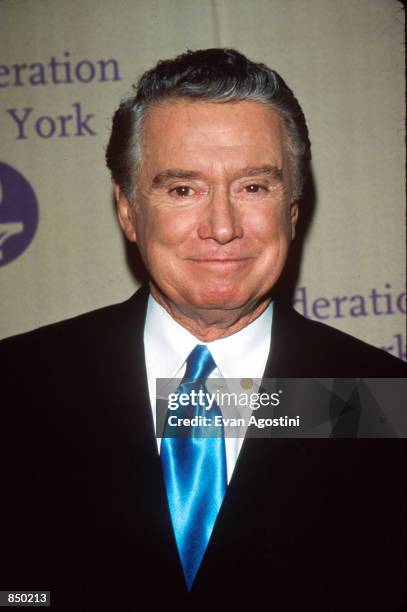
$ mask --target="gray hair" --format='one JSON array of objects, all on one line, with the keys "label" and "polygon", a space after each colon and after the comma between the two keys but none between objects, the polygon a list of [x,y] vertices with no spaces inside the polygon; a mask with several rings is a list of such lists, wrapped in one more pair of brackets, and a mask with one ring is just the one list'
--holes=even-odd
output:
[{"label": "gray hair", "polygon": [[292,191],[293,200],[301,199],[311,157],[307,126],[300,105],[292,92],[278,73],[270,69],[265,64],[252,62],[242,54],[232,49],[213,48],[205,50],[189,51],[170,60],[159,61],[156,66],[144,73],[134,88],[135,94],[124,100],[114,115],[111,134],[106,153],[106,162],[113,179],[122,189],[129,201],[133,201],[134,189],[134,180],[141,165],[141,147],[143,126],[149,109],[154,105],[166,100],[184,98],[203,101],[223,103],[247,100],[258,102],[266,105],[277,111],[281,116],[287,132],[289,154],[291,163]]}]

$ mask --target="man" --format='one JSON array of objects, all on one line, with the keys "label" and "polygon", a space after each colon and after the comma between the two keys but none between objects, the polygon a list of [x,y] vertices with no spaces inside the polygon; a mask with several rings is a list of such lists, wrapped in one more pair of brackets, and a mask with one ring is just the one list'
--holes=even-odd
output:
[{"label": "man", "polygon": [[53,608],[75,610],[183,609],[188,606],[231,604],[235,610],[264,602],[273,610],[395,610],[402,604],[406,569],[403,536],[404,513],[405,446],[400,440],[319,440],[265,439],[223,440],[199,446],[200,467],[189,443],[155,439],[155,379],[211,378],[334,377],[404,377],[405,365],[389,355],[328,327],[306,320],[279,301],[276,290],[295,231],[309,158],[309,145],[304,118],[294,95],[276,73],[232,50],[212,49],[185,54],[161,63],[142,76],[135,96],[123,103],[115,115],[107,153],[121,226],[128,240],[136,242],[151,279],[128,301],[2,342],[7,400],[3,412],[5,505],[2,526],[2,589],[50,589]]}]

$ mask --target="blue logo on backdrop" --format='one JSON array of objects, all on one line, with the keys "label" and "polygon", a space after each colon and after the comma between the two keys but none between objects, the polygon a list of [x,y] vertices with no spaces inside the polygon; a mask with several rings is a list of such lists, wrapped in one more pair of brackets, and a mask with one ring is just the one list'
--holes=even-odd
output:
[{"label": "blue logo on backdrop", "polygon": [[27,249],[37,230],[39,214],[37,199],[31,186],[25,177],[15,169],[7,164],[0,162],[0,266],[6,265],[15,259]]}]

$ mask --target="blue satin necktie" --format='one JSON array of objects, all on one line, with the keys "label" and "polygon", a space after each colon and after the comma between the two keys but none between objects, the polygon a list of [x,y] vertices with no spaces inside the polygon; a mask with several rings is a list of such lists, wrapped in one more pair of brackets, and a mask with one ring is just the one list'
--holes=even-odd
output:
[{"label": "blue satin necktie", "polygon": [[[190,427],[187,437],[165,437],[178,434],[168,425],[168,414],[161,446],[161,460],[169,505],[175,536],[188,590],[191,588],[208,544],[227,486],[226,457],[223,427]],[[216,366],[212,356],[205,345],[197,345],[190,354],[187,360],[185,375],[177,390],[178,394],[202,390],[207,393],[205,382]],[[204,403],[193,406],[191,402],[188,406],[177,408],[176,417],[189,418],[196,416],[206,416],[214,424],[216,415],[222,416],[218,406],[214,403],[208,411]]]}]

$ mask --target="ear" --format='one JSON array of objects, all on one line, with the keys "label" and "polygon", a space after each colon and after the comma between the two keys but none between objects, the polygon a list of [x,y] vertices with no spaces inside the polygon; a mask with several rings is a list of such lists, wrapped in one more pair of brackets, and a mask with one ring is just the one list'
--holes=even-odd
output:
[{"label": "ear", "polygon": [[132,242],[136,242],[136,233],[134,219],[135,215],[135,211],[129,202],[122,189],[115,181],[112,181],[115,197],[118,219],[121,227],[127,239]]},{"label": "ear", "polygon": [[295,232],[296,226],[298,220],[299,210],[298,202],[297,201],[293,201],[290,205],[290,212],[291,234],[291,240],[294,240],[295,236]]}]

